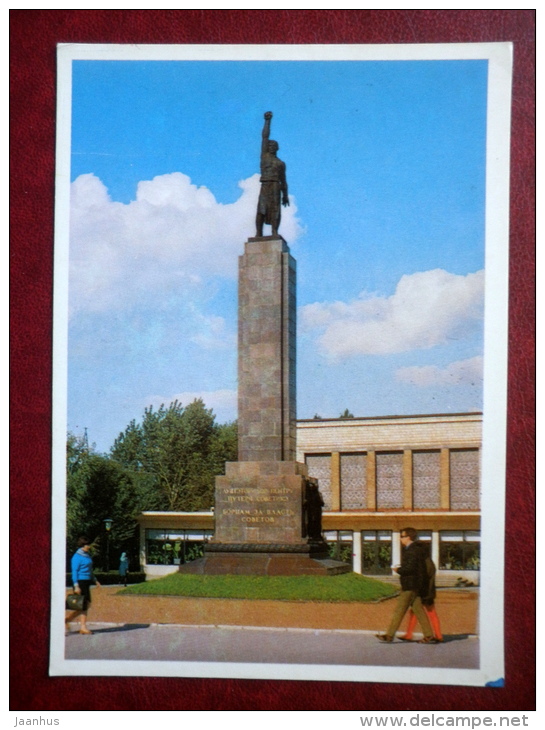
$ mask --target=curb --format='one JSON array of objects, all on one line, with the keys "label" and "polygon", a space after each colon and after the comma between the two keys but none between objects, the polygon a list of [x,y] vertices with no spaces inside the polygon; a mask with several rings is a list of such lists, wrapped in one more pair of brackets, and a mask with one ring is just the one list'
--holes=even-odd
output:
[{"label": "curb", "polygon": [[[304,633],[316,635],[323,634],[348,634],[360,636],[365,635],[376,636],[377,631],[364,629],[319,629],[300,627],[280,627],[250,626],[226,624],[192,624],[151,623],[147,624],[142,624],[142,628],[156,628],[160,629],[165,628],[188,629],[213,629],[243,631],[286,632],[297,633]],[[121,628],[125,626],[134,626],[129,622],[120,623],[106,622],[88,622],[88,625],[95,629],[114,628]],[[477,634],[467,634],[467,640],[474,640],[478,639]],[[399,642],[399,645],[409,645],[417,643],[416,639],[414,642]],[[415,638],[421,638],[422,634],[415,633]],[[79,634],[75,630],[74,635]]]}]

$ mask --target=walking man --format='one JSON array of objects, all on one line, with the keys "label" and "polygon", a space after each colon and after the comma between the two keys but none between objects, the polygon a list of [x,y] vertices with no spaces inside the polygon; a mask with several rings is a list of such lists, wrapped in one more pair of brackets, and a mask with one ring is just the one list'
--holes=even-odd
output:
[{"label": "walking man", "polygon": [[377,637],[381,642],[392,643],[405,614],[409,608],[413,610],[422,628],[424,637],[419,643],[431,644],[436,643],[427,614],[422,605],[422,593],[426,588],[427,578],[424,545],[418,541],[415,528],[408,527],[401,530],[400,537],[402,548],[401,565],[395,569],[400,576],[401,591],[389,626],[385,634],[378,634]]}]

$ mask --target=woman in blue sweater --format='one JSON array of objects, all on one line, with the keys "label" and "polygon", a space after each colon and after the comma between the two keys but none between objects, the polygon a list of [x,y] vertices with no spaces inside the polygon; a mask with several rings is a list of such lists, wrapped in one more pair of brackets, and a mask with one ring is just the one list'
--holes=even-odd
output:
[{"label": "woman in blue sweater", "polygon": [[73,586],[75,594],[82,594],[84,598],[83,610],[79,611],[74,611],[65,620],[67,630],[70,631],[70,622],[79,615],[80,617],[80,629],[79,633],[89,635],[93,633],[87,629],[87,613],[88,607],[91,602],[90,586],[93,584],[100,586],[94,577],[93,572],[93,562],[90,553],[91,541],[85,536],[78,538],[78,548],[71,560]]}]

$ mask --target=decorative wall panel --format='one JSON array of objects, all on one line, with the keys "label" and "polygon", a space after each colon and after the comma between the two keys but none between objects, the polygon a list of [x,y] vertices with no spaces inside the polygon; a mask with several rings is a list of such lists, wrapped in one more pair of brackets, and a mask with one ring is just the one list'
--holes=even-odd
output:
[{"label": "decorative wall panel", "polygon": [[403,509],[403,452],[396,452],[394,453],[376,453],[377,510],[390,509]]},{"label": "decorative wall panel", "polygon": [[412,453],[413,473],[413,509],[437,509],[441,507],[440,496],[440,451],[416,451]]},{"label": "decorative wall panel", "polygon": [[480,506],[480,452],[474,448],[469,450],[451,450],[450,455],[450,510],[478,510]]},{"label": "decorative wall panel", "polygon": [[340,454],[341,492],[341,510],[360,509],[365,509],[367,506],[367,494],[366,490],[367,482],[366,476],[367,460],[366,454],[360,453],[352,454]]},{"label": "decorative wall panel", "polygon": [[332,506],[331,491],[331,455],[327,454],[321,455],[307,455],[305,459],[308,468],[309,476],[317,478],[319,483],[319,489],[324,501],[324,510],[331,510]]}]

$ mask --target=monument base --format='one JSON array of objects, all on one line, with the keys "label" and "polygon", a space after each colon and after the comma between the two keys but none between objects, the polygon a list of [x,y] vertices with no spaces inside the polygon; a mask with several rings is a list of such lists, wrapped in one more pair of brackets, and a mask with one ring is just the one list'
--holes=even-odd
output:
[{"label": "monument base", "polygon": [[351,566],[342,562],[329,559],[326,543],[312,544],[299,546],[275,544],[264,545],[248,544],[216,544],[207,545],[205,557],[195,560],[180,567],[180,573],[215,575],[233,574],[238,575],[289,576],[296,575],[326,575],[331,576],[351,572]]},{"label": "monument base", "polygon": [[275,545],[280,544],[289,545],[294,550],[301,547],[306,548],[311,534],[304,535],[304,497],[306,485],[309,481],[306,465],[291,461],[262,461],[258,462],[226,462],[226,475],[216,477],[215,504],[215,531],[211,545]]},{"label": "monument base", "polygon": [[227,462],[225,475],[216,477],[214,538],[206,545],[205,557],[180,567],[181,573],[256,575],[334,575],[351,571],[350,565],[329,559],[328,547],[321,533],[321,500],[316,479],[309,477],[306,465],[292,461]]}]

